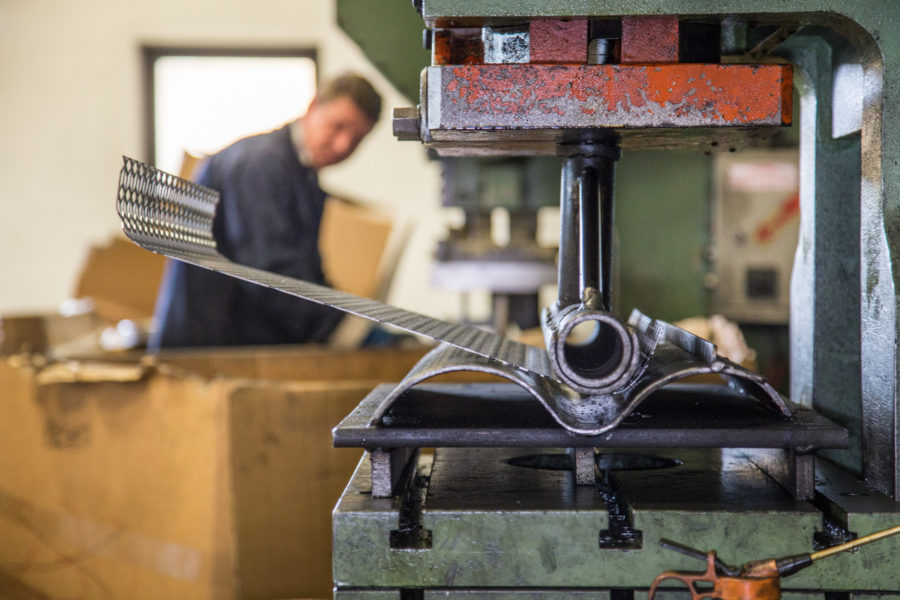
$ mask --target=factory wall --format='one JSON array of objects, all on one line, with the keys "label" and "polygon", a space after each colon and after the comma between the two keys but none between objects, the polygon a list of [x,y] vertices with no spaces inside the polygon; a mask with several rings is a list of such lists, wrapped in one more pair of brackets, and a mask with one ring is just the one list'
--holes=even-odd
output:
[{"label": "factory wall", "polygon": [[374,132],[347,163],[322,171],[321,180],[328,192],[385,208],[395,216],[400,227],[412,227],[412,235],[395,278],[391,301],[439,316],[456,314],[458,298],[429,289],[427,270],[434,241],[444,230],[438,207],[438,170],[418,144],[396,142],[390,132],[390,108],[409,104],[373,66],[335,23],[335,7],[329,0],[0,0],[0,275],[0,314],[26,313],[53,310],[72,293],[80,266],[91,244],[104,242],[120,230],[113,203],[122,153],[146,159],[142,116],[141,44],[161,45],[314,47],[317,51],[320,76],[326,77],[351,68],[369,77],[385,97],[385,112]]},{"label": "factory wall", "polygon": [[617,311],[626,317],[634,307],[653,317],[671,321],[707,314],[707,296],[703,281],[708,268],[705,254],[709,240],[709,201],[711,182],[711,159],[699,152],[681,151],[631,151],[625,150],[616,170],[617,286],[615,290]]}]

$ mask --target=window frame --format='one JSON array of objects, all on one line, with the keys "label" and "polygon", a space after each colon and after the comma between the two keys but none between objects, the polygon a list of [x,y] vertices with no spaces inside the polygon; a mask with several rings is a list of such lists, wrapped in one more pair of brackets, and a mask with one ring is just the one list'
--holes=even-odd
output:
[{"label": "window frame", "polygon": [[319,75],[317,52],[315,48],[303,46],[267,47],[243,46],[199,46],[153,45],[141,45],[141,54],[143,89],[143,126],[145,161],[152,162],[156,154],[156,129],[155,72],[154,67],[156,60],[165,57],[173,57],[274,58],[307,58],[312,60],[317,84]]}]

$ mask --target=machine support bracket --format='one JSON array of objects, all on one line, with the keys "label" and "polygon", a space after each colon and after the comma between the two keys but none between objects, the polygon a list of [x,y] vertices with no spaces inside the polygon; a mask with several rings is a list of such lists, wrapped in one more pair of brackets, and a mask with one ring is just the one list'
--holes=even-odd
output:
[{"label": "machine support bracket", "polygon": [[418,453],[418,449],[410,447],[387,449],[377,448],[370,451],[372,486],[372,497],[386,498],[393,496],[403,475],[410,467]]}]

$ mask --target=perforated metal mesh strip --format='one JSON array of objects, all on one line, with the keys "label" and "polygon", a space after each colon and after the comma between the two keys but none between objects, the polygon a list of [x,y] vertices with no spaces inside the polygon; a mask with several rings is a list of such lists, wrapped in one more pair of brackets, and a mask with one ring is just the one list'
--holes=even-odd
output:
[{"label": "perforated metal mesh strip", "polygon": [[148,250],[344,311],[362,317],[443,342],[473,353],[544,377],[553,378],[545,349],[522,344],[472,326],[450,323],[323,286],[234,263],[218,252],[212,230],[213,219],[219,198],[217,192],[167,173],[128,157],[124,157],[124,164],[120,174],[117,208],[126,235],[133,241]]}]

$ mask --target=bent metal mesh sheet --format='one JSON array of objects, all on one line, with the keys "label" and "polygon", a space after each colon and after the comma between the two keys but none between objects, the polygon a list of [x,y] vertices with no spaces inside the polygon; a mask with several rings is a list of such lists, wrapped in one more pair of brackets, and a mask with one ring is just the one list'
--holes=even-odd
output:
[{"label": "bent metal mesh sheet", "polygon": [[450,323],[320,285],[237,264],[219,253],[213,234],[213,220],[219,199],[217,192],[167,173],[128,157],[124,157],[124,164],[120,173],[117,208],[125,233],[131,240],[148,250],[292,295],[306,300],[336,308],[348,313],[447,343],[469,352],[542,377],[553,378],[545,350],[519,343],[472,326]]}]

